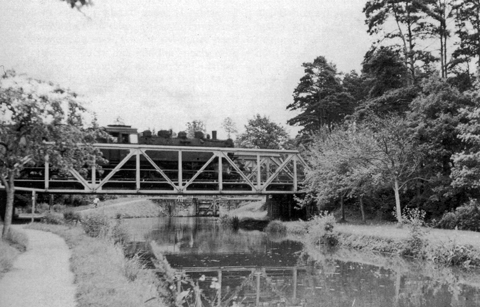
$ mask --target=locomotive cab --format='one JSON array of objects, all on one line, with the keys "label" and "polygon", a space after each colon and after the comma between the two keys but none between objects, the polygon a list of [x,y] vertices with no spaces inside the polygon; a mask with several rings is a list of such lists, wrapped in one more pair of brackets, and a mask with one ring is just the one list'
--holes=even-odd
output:
[{"label": "locomotive cab", "polygon": [[112,143],[133,144],[137,144],[138,142],[138,136],[137,129],[130,126],[124,125],[108,125],[105,129],[107,133],[111,136],[111,139],[107,140],[108,143]]}]

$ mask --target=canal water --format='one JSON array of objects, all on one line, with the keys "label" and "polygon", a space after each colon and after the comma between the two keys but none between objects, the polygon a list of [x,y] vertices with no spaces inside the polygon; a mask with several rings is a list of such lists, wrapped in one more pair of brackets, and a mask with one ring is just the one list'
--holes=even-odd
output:
[{"label": "canal water", "polygon": [[185,306],[193,306],[194,300],[201,300],[203,306],[310,306],[349,307],[426,306],[430,307],[455,306],[480,306],[480,272],[440,268],[424,263],[412,263],[401,259],[372,254],[361,254],[346,250],[304,252],[302,244],[279,237],[271,237],[260,231],[234,230],[222,227],[216,218],[168,217],[164,218],[132,219],[123,221],[131,232],[132,244],[136,249],[156,255],[163,254],[176,271],[187,276],[189,282],[177,283],[178,294],[185,294]]}]

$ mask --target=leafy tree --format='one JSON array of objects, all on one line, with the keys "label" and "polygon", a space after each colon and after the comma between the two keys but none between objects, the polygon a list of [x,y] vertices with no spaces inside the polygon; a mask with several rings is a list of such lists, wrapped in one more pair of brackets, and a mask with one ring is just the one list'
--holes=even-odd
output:
[{"label": "leafy tree", "polygon": [[372,177],[371,168],[358,159],[361,146],[361,142],[365,141],[364,135],[357,130],[355,123],[350,123],[336,129],[317,134],[314,141],[305,153],[307,162],[311,167],[306,170],[306,177],[304,183],[305,190],[315,198],[320,208],[335,200],[340,200],[342,215],[342,220],[345,220],[344,199],[347,197],[358,197],[361,205],[362,219],[365,222],[365,217],[362,198],[371,189],[369,185]]},{"label": "leafy tree", "polygon": [[307,179],[307,186],[318,194],[319,200],[344,193],[361,197],[376,190],[391,189],[394,194],[397,220],[401,222],[401,212],[400,191],[410,182],[416,179],[421,160],[421,154],[418,150],[418,145],[414,135],[410,133],[407,121],[399,117],[391,116],[382,118],[372,114],[362,122],[352,122],[347,130],[334,132],[327,141],[318,142],[310,149],[309,158],[313,170],[309,171]]},{"label": "leafy tree", "polygon": [[464,146],[458,137],[458,126],[468,121],[465,114],[458,110],[472,105],[472,100],[435,74],[422,82],[422,90],[418,97],[412,101],[407,117],[412,131],[419,143],[419,149],[424,153],[421,170],[421,177],[427,179],[420,184],[417,199],[418,204],[425,207],[430,207],[429,211],[440,213],[450,208],[453,204],[464,202],[458,198],[464,194],[461,190],[452,188],[450,176],[452,167],[452,155],[461,151]]},{"label": "leafy tree", "polygon": [[253,117],[254,118],[249,120],[247,125],[244,126],[246,131],[238,136],[235,142],[237,147],[267,149],[281,149],[289,141],[289,137],[284,127],[273,122],[268,117],[257,114]]},{"label": "leafy tree", "polygon": [[239,132],[238,131],[235,123],[230,117],[226,117],[222,123],[222,126],[225,131],[227,134],[228,138],[231,138],[231,134]]},{"label": "leafy tree", "polygon": [[195,132],[206,132],[206,130],[204,122],[200,120],[193,120],[192,122],[188,122],[186,126],[187,126],[187,137],[190,138],[194,138]]},{"label": "leafy tree", "polygon": [[351,114],[354,108],[352,96],[346,91],[342,84],[341,80],[334,64],[328,63],[324,56],[319,56],[311,63],[305,63],[302,65],[306,74],[300,79],[300,82],[294,91],[294,102],[287,106],[287,110],[298,111],[301,113],[286,122],[290,125],[297,125],[303,127],[299,133],[306,134],[319,131],[320,127],[327,127],[329,131],[338,123],[342,121],[346,115]]},{"label": "leafy tree", "polygon": [[[401,50],[403,59],[408,71],[407,85],[413,85],[416,81],[417,69],[424,65],[428,65],[437,59],[430,52],[419,47],[419,42],[426,37],[428,30],[431,26],[430,22],[426,20],[427,14],[422,10],[422,6],[418,5],[422,1],[408,0],[398,0],[394,1],[388,0],[368,0],[364,8],[369,35],[377,35],[380,33],[385,33],[380,37],[379,42],[385,40],[393,40],[394,46]],[[393,30],[383,31],[387,25],[395,25]]]},{"label": "leafy tree", "polygon": [[454,164],[451,175],[453,180],[452,185],[456,187],[464,188],[470,191],[472,197],[479,197],[478,189],[480,186],[480,95],[478,90],[470,93],[470,97],[474,103],[474,106],[464,108],[460,110],[460,114],[466,117],[468,121],[459,125],[458,126],[459,135],[458,136],[461,141],[463,146],[462,150],[454,154],[452,158]]},{"label": "leafy tree", "polygon": [[370,98],[374,98],[379,97],[391,90],[401,88],[406,85],[406,78],[407,70],[404,64],[399,57],[398,52],[396,52],[390,48],[384,47],[373,48],[366,53],[362,66],[362,72],[366,81],[367,96]]},{"label": "leafy tree", "polygon": [[6,198],[3,237],[8,233],[11,224],[15,186],[15,180],[26,167],[33,165],[42,165],[47,158],[52,171],[67,172],[71,169],[79,170],[81,173],[94,164],[103,161],[100,151],[91,145],[101,134],[94,121],[92,128],[86,129],[85,122],[87,113],[77,94],[53,84],[32,79],[19,75],[12,71],[8,71],[0,80],[0,181],[6,191]]},{"label": "leafy tree", "polygon": [[480,0],[462,0],[460,1],[455,1],[454,6],[456,26],[456,34],[460,40],[457,49],[453,52],[453,57],[469,63],[471,58],[477,58],[477,70],[480,69]]}]

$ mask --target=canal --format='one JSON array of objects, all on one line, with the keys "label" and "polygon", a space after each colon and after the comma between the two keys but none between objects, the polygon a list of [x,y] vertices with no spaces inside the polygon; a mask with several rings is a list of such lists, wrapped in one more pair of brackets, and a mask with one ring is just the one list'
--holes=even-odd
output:
[{"label": "canal", "polygon": [[166,217],[164,218],[130,219],[122,221],[128,226],[131,237],[131,245],[137,251],[157,255],[163,254],[173,269],[187,277],[189,281],[176,284],[178,293],[184,295],[185,306],[194,306],[194,301],[202,300],[202,306],[349,306],[365,307],[408,306],[480,306],[480,272],[439,268],[429,264],[410,262],[397,258],[371,254],[362,254],[346,250],[305,252],[301,243],[276,236],[272,237],[259,231],[234,230],[222,227],[216,218]]}]

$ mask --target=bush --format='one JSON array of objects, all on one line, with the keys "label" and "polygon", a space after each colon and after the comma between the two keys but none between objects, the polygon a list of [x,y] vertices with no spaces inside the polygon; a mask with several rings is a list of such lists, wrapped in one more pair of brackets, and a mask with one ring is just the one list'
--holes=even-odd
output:
[{"label": "bush", "polygon": [[128,231],[128,228],[120,221],[119,220],[113,228],[112,227],[111,237],[115,244],[119,244],[123,246],[130,241],[130,235]]},{"label": "bush", "polygon": [[409,237],[404,241],[400,250],[400,254],[404,256],[410,256],[420,258],[424,257],[425,251],[425,247],[427,243],[425,236],[426,236],[427,232],[422,226],[425,224],[424,221],[426,212],[417,208],[404,208],[402,215],[402,221],[410,228]]},{"label": "bush", "polygon": [[75,224],[81,221],[81,214],[77,212],[70,210],[69,210],[63,213],[64,220],[68,223]]},{"label": "bush", "polygon": [[105,215],[97,213],[91,214],[83,218],[82,219],[82,226],[85,232],[91,237],[98,237],[102,236],[103,237],[107,235],[109,231],[110,226],[110,222],[109,218]]},{"label": "bush", "polygon": [[337,233],[334,232],[335,218],[332,214],[320,213],[319,215],[315,216],[312,220],[308,222],[308,230],[306,238],[309,242],[315,245],[323,244],[329,246],[334,246],[338,245],[339,241]]},{"label": "bush", "polygon": [[444,214],[439,222],[435,225],[434,226],[438,228],[447,229],[453,229],[456,227],[457,223],[457,218],[455,213],[453,212],[448,212]]},{"label": "bush", "polygon": [[65,223],[65,221],[62,215],[58,214],[60,213],[47,212],[44,217],[42,217],[41,221],[42,223],[51,224],[61,225]]},{"label": "bush", "polygon": [[65,205],[56,204],[52,206],[52,210],[55,212],[60,213],[65,211],[66,207]]},{"label": "bush", "polygon": [[22,251],[22,252],[26,250],[28,245],[28,238],[25,232],[21,230],[15,229],[14,229],[10,227],[5,239],[9,242],[16,248],[20,251]]},{"label": "bush", "polygon": [[453,212],[449,212],[445,213],[441,219],[437,224],[436,227],[440,228],[449,229],[455,229],[475,231],[480,232],[480,206],[476,200],[471,200],[470,202],[463,205],[459,207]]},{"label": "bush", "polygon": [[265,229],[265,232],[272,234],[286,234],[287,230],[287,228],[285,225],[285,224],[278,220],[274,220],[269,223]]}]

